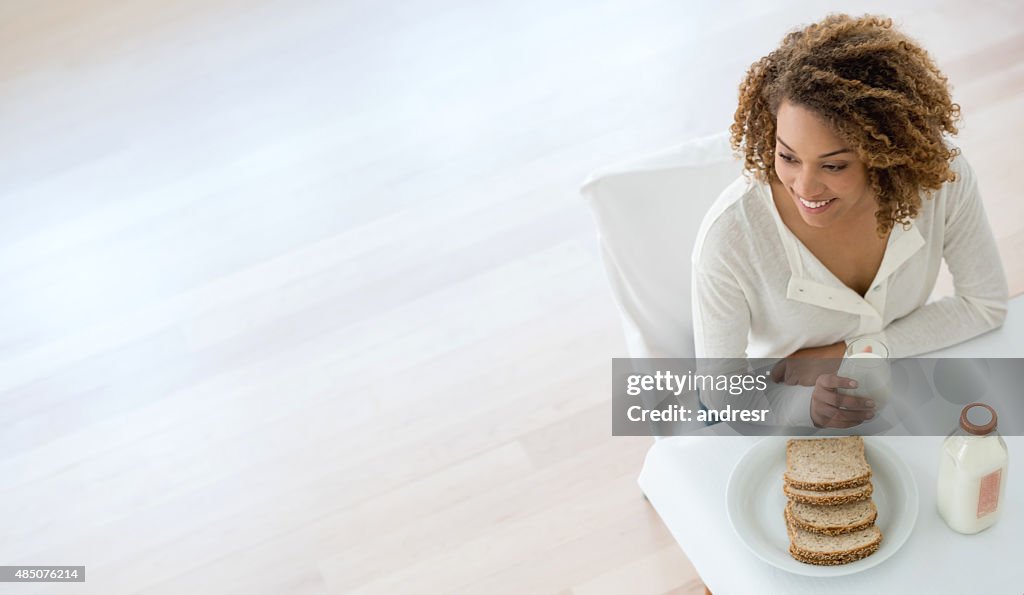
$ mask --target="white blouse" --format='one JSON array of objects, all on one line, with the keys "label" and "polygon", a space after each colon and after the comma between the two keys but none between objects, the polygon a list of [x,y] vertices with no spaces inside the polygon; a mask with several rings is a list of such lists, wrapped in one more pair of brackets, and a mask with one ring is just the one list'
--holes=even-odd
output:
[{"label": "white blouse", "polygon": [[[860,337],[877,338],[887,345],[891,358],[915,356],[961,342],[1002,325],[1007,310],[1008,288],[995,241],[984,211],[973,170],[961,155],[950,164],[958,180],[945,184],[929,198],[923,198],[920,213],[907,230],[897,224],[891,232],[879,270],[866,295],[862,297],[834,276],[784,224],[772,200],[770,186],[752,179],[739,178],[721,194],[704,219],[693,251],[693,317],[697,358],[781,358],[803,348],[827,345]],[[954,279],[955,295],[928,303],[943,257]],[[810,414],[797,415],[806,422]]]}]

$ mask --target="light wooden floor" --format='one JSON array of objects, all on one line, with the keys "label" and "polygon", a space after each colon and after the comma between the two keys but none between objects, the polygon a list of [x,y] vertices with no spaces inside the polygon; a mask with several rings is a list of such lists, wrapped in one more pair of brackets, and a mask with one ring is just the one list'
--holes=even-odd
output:
[{"label": "light wooden floor", "polygon": [[[736,1],[713,9],[669,0],[590,2],[431,2],[14,0],[0,4],[0,279],[0,564],[86,564],[88,581],[81,585],[0,586],[0,593],[701,593],[700,579],[634,484],[650,438],[610,438],[609,359],[625,352],[578,184],[591,168],[726,127],[743,70],[795,25],[816,19],[838,4]],[[1016,187],[1024,145],[1024,5],[1011,0],[970,2],[877,3],[929,47],[950,76],[966,116],[960,143],[977,170],[1015,294],[1023,289],[1024,227],[1024,207]]]}]

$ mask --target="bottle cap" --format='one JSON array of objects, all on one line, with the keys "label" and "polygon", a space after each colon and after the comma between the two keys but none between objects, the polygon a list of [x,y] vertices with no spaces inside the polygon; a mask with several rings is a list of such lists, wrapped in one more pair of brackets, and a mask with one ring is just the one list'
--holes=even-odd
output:
[{"label": "bottle cap", "polygon": [[[960,426],[969,433],[975,435],[986,435],[992,432],[997,427],[997,417],[996,413],[992,407],[988,405],[978,402],[967,404],[963,409],[960,416]],[[979,409],[987,410],[990,415],[987,422],[983,423],[979,423],[986,418],[984,411],[980,411]],[[971,416],[974,420],[973,424],[969,417],[970,412],[974,412]]]}]

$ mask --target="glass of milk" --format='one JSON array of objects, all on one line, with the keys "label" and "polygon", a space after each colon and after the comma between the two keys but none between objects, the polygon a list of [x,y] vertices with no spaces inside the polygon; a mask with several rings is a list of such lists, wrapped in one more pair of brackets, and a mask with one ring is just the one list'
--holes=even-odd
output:
[{"label": "glass of milk", "polygon": [[996,430],[997,416],[992,407],[981,403],[971,403],[962,410],[959,424],[944,442],[941,455],[937,491],[937,502],[939,513],[948,526],[959,533],[970,534],[978,533],[994,524],[1000,517],[1007,479],[1008,457],[1006,444]]},{"label": "glass of milk", "polygon": [[888,348],[880,340],[862,338],[853,340],[848,344],[846,352],[837,373],[838,376],[852,379],[858,382],[857,388],[836,389],[839,393],[869,398],[875,401],[876,412],[880,410],[887,404],[890,392],[891,372],[888,356]]}]

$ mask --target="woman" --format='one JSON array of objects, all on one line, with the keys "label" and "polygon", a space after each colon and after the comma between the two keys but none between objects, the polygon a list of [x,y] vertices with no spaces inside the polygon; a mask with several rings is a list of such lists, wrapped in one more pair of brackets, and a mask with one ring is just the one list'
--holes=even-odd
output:
[{"label": "woman", "polygon": [[[697,357],[707,358],[841,358],[850,339],[868,337],[886,344],[890,357],[914,356],[958,343],[1001,325],[1006,313],[1007,284],[971,167],[945,137],[956,133],[960,107],[951,100],[947,81],[924,50],[893,28],[890,19],[834,15],[785,37],[780,47],[752,65],[740,87],[739,104],[731,130],[733,147],[742,153],[750,179],[740,179],[723,193],[705,219],[694,252],[694,319]],[[789,417],[819,426],[852,427],[874,416],[871,400],[840,396],[834,391],[848,382],[798,359],[781,361],[774,378],[815,387],[811,398],[787,400]],[[956,295],[928,304],[943,257],[955,280]]]}]

